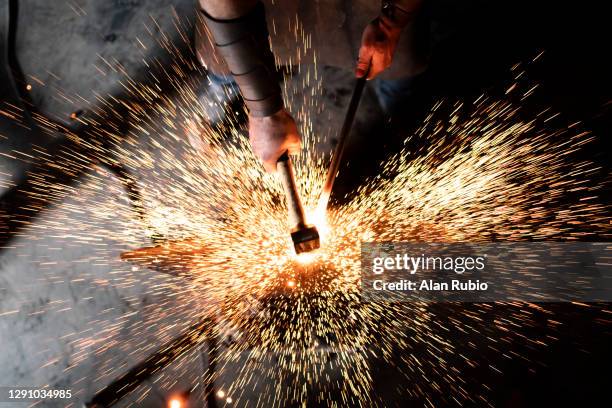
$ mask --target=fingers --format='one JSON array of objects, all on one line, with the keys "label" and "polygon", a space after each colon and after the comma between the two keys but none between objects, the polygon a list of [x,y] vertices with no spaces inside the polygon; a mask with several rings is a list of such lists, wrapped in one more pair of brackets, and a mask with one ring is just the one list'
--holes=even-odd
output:
[{"label": "fingers", "polygon": [[290,155],[297,155],[300,153],[301,147],[301,142],[297,136],[296,134],[295,141],[292,141],[287,144],[287,151],[288,151]]},{"label": "fingers", "polygon": [[290,155],[295,155],[299,154],[302,146],[301,142],[301,138],[298,132],[297,127],[294,120],[293,121],[292,117],[288,124],[287,133],[285,139],[284,148],[288,151]]},{"label": "fingers", "polygon": [[369,70],[367,78],[369,80],[373,79],[390,66],[392,61],[392,57],[388,50],[383,46],[376,45],[378,46],[371,47],[375,50],[372,54]]},{"label": "fingers", "polygon": [[263,165],[266,172],[269,173],[275,173],[277,169],[277,165],[278,159],[282,154],[281,152],[276,158],[272,158],[268,160],[263,161]]},{"label": "fingers", "polygon": [[251,143],[253,151],[255,155],[262,163],[266,172],[270,173],[274,173],[276,171],[276,167],[278,160],[282,154],[287,150],[279,147],[281,146],[274,146],[269,143],[261,143],[257,141],[254,142],[251,138]]},{"label": "fingers", "polygon": [[388,62],[384,51],[383,50],[379,50],[373,54],[370,69],[367,79],[370,80],[376,77],[390,65],[390,62]]},{"label": "fingers", "polygon": [[301,143],[299,139],[296,134],[296,140],[294,141],[285,143],[271,154],[266,154],[262,159],[262,161],[265,171],[269,173],[274,173],[277,169],[277,163],[279,159],[284,153],[288,151],[290,155],[296,155],[300,153]]},{"label": "fingers", "polygon": [[370,67],[370,63],[374,52],[374,48],[369,44],[364,43],[361,47],[359,52],[359,56],[356,67],[355,74],[357,78],[361,78],[366,75]]},{"label": "fingers", "polygon": [[255,156],[260,159],[266,171],[272,173],[276,171],[277,162],[281,155],[287,151],[291,154],[298,154],[301,148],[301,140],[294,119],[285,111],[283,110],[269,117],[250,117],[249,124],[249,139]]},{"label": "fingers", "polygon": [[355,74],[357,78],[362,78],[367,75],[370,79],[372,74],[371,65],[372,61],[375,55],[376,49],[375,47],[380,30],[378,28],[375,20],[366,26],[362,35],[361,46],[359,52],[358,60],[356,65]]},{"label": "fingers", "polygon": [[356,66],[355,73],[356,77],[361,78],[367,74],[367,79],[373,79],[390,66],[399,36],[400,31],[396,31],[383,28],[378,20],[375,20],[367,26],[362,36],[362,43],[360,48],[358,61]]},{"label": "fingers", "polygon": [[278,159],[287,151],[291,155],[296,155],[300,153],[301,147],[301,139],[297,133],[288,133],[283,143],[278,146],[276,150],[271,154],[267,154],[262,160],[265,169],[267,173],[272,173],[276,172]]},{"label": "fingers", "polygon": [[281,155],[287,150],[282,148],[278,144],[274,144],[274,140],[269,140],[263,139],[255,133],[255,135],[251,133],[250,140],[251,146],[254,154],[262,163],[266,172],[271,173],[276,172],[276,164]]}]

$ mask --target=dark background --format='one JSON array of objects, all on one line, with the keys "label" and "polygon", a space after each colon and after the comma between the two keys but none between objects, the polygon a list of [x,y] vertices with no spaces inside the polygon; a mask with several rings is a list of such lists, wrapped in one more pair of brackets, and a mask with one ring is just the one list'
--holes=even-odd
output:
[{"label": "dark background", "polygon": [[[547,1],[474,1],[432,0],[424,2],[424,11],[421,20],[424,27],[424,43],[430,54],[430,63],[426,72],[415,81],[413,93],[389,120],[372,123],[368,129],[353,129],[357,133],[363,132],[377,135],[362,138],[365,142],[351,153],[350,159],[356,163],[349,172],[340,173],[333,196],[340,200],[362,183],[363,179],[377,175],[380,169],[371,158],[378,158],[379,162],[400,149],[406,136],[418,127],[434,102],[439,100],[471,102],[483,94],[503,96],[505,91],[514,81],[511,67],[518,63],[525,72],[520,81],[523,90],[534,84],[539,84],[535,93],[520,104],[528,118],[550,107],[550,112],[562,113],[550,124],[562,128],[577,121],[598,138],[575,159],[588,159],[604,167],[598,181],[609,180],[609,165],[612,159],[609,138],[612,127],[612,92],[610,50],[610,26],[604,6],[598,2],[562,3]],[[609,203],[610,187],[602,191]],[[544,52],[536,62],[531,62],[540,52]]]},{"label": "dark background", "polygon": [[[500,93],[512,82],[511,67],[518,62],[529,62],[541,51],[546,51],[536,63],[530,64],[527,74],[530,79],[540,84],[538,91],[524,106],[527,112],[537,113],[547,106],[561,113],[567,124],[579,120],[597,137],[596,142],[583,152],[583,156],[601,165],[600,181],[609,180],[611,157],[610,153],[611,111],[610,15],[601,2],[499,1],[430,1],[428,11],[432,25],[432,56],[426,93],[435,97],[476,98],[483,92]],[[612,342],[609,304],[585,306],[566,304],[546,304],[552,314],[536,317],[537,324],[524,330],[525,339],[538,338],[551,327],[549,318],[559,322],[547,347],[527,347],[527,360],[501,357],[501,353],[485,348],[475,350],[467,345],[472,339],[458,330],[450,336],[463,351],[487,360],[495,361],[503,375],[487,367],[469,369],[457,375],[467,378],[476,396],[482,383],[491,386],[491,405],[505,407],[574,406],[605,406],[610,404],[609,387],[612,382],[609,369],[612,359]],[[397,406],[412,406],[406,399],[393,399],[394,380],[399,374],[388,368],[380,368],[379,389],[384,399]],[[434,305],[434,309],[444,324],[451,324],[450,317],[479,307],[475,305]],[[511,314],[515,307],[495,305],[490,313],[498,317]],[[452,399],[435,394],[431,400],[435,406],[455,405]],[[602,202],[610,203],[610,188],[601,189]],[[424,97],[417,108],[426,111],[432,100]],[[414,398],[416,405],[427,404],[424,399]],[[517,351],[525,346],[522,340],[515,346]],[[481,404],[465,402],[468,406]],[[594,238],[605,241],[607,237]],[[398,135],[390,135],[391,141]]]}]

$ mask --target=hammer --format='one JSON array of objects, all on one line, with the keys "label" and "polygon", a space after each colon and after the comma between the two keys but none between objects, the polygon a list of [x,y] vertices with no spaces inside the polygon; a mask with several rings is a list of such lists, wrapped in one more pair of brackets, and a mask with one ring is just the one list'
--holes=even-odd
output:
[{"label": "hammer", "polygon": [[294,246],[296,254],[312,251],[320,247],[320,239],[316,227],[307,225],[305,215],[297,189],[294,172],[291,160],[287,151],[277,160],[277,172],[281,180],[286,197],[289,216],[289,222],[292,227],[291,232],[291,236]]}]

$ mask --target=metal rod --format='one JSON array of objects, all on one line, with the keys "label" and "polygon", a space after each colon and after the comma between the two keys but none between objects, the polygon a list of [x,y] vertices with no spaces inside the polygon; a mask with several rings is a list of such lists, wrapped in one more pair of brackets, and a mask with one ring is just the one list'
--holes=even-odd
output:
[{"label": "metal rod", "polygon": [[[213,326],[214,322],[210,319],[206,318],[194,325],[181,334],[175,339],[164,345],[151,355],[107,386],[96,393],[90,401],[84,405],[88,408],[107,408],[114,405],[144,382],[179,358],[204,342],[208,342],[208,351],[214,353],[217,346],[214,340]],[[209,356],[209,367],[212,368],[216,362],[214,354]],[[212,392],[212,385],[207,385],[207,392]]]},{"label": "metal rod", "polygon": [[320,209],[325,210],[327,206],[334,182],[339,171],[339,167],[344,153],[347,138],[350,133],[353,122],[357,111],[366,82],[367,74],[357,80],[355,86],[348,108],[343,125],[341,129],[337,144],[333,154],[330,166],[328,170],[327,176],[321,195],[319,203]]}]

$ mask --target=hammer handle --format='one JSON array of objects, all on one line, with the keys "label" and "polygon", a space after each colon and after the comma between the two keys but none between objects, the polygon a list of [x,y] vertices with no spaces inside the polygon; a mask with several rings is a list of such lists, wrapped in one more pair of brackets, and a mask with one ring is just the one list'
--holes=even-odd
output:
[{"label": "hammer handle", "polygon": [[281,180],[286,197],[289,214],[289,221],[292,228],[298,227],[302,227],[306,225],[305,215],[298,192],[292,163],[287,151],[277,160],[277,172]]}]

